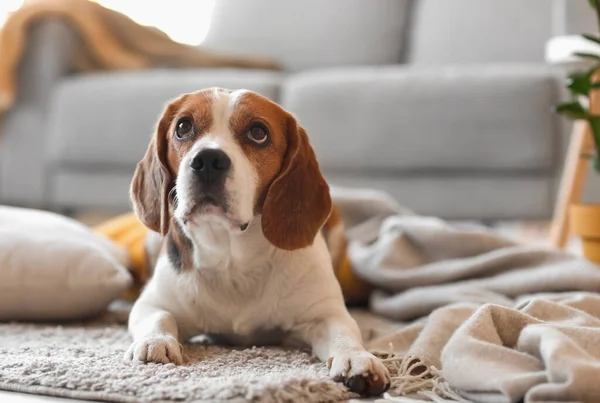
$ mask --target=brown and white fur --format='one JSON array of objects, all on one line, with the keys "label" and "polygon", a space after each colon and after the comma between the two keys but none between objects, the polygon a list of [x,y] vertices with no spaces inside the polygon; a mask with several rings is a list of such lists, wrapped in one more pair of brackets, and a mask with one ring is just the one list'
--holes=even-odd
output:
[{"label": "brown and white fur", "polygon": [[359,328],[346,309],[341,290],[333,271],[330,253],[320,230],[333,209],[329,189],[322,175],[306,133],[293,116],[271,101],[251,91],[213,88],[181,96],[170,103],[163,114],[144,158],[138,165],[131,187],[131,194],[136,214],[147,227],[163,235],[165,240],[151,279],[132,309],[128,324],[133,341],[125,357],[133,361],[181,364],[184,360],[180,343],[200,334],[215,334],[228,341],[241,344],[256,343],[297,341],[311,346],[315,355],[326,362],[334,379],[363,395],[379,395],[389,387],[389,373],[380,360],[363,349]]}]

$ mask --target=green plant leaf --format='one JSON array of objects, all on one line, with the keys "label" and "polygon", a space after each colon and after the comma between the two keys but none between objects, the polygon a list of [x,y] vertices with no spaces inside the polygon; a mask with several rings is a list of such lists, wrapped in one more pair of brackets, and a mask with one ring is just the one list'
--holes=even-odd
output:
[{"label": "green plant leaf", "polygon": [[598,154],[595,154],[592,159],[592,161],[593,169],[598,173],[600,173],[600,162]]},{"label": "green plant leaf", "polygon": [[570,101],[572,102],[567,102],[559,104],[556,108],[556,113],[563,115],[572,119],[586,119],[588,116],[587,110],[577,101]]},{"label": "green plant leaf", "polygon": [[600,144],[600,116],[588,116],[588,118],[587,119],[590,125],[594,139],[597,151]]},{"label": "green plant leaf", "polygon": [[572,55],[582,58],[591,59],[600,61],[600,55],[596,54],[581,52],[576,52]]},{"label": "green plant leaf", "polygon": [[569,75],[567,79],[567,87],[573,95],[583,95],[587,96],[591,89],[591,75],[589,71],[585,72],[576,72]]},{"label": "green plant leaf", "polygon": [[587,160],[591,160],[597,155],[595,154],[582,154],[581,157]]},{"label": "green plant leaf", "polygon": [[588,121],[590,125],[592,133],[594,139],[595,153],[593,161],[593,167],[596,172],[600,173],[600,160],[599,158],[600,154],[599,150],[600,142],[600,116],[589,116]]},{"label": "green plant leaf", "polygon": [[582,34],[581,36],[590,41],[600,44],[600,37],[598,37],[594,35],[588,34]]}]

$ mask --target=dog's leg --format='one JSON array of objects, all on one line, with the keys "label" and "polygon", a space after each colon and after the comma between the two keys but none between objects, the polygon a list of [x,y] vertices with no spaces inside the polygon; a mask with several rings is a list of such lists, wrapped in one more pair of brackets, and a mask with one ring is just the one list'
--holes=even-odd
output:
[{"label": "dog's leg", "polygon": [[180,344],[178,341],[178,331],[176,321],[172,314],[162,309],[157,308],[142,300],[138,300],[132,309],[129,320],[129,331],[133,339],[133,343],[127,351],[124,357],[128,360],[143,362],[168,363],[183,364],[183,357]]},{"label": "dog's leg", "polygon": [[312,346],[314,354],[322,360],[327,362],[330,376],[336,381],[343,382],[350,390],[365,396],[377,396],[386,391],[390,385],[389,372],[380,360],[363,348],[360,331],[355,321],[346,311],[331,317],[302,326],[297,329],[297,335]]}]

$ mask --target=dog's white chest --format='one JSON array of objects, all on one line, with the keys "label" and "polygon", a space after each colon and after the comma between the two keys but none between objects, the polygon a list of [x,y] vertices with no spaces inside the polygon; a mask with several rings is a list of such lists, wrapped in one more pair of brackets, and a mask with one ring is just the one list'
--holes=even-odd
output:
[{"label": "dog's white chest", "polygon": [[273,281],[273,276],[269,275],[272,269],[267,262],[257,266],[242,268],[235,266],[201,270],[194,272],[177,274],[178,294],[177,308],[173,313],[176,318],[183,336],[190,337],[203,333],[232,334],[245,335],[262,330],[269,330],[276,327],[278,313],[276,308],[280,305],[277,301],[277,286]]},{"label": "dog's white chest", "polygon": [[312,248],[291,252],[274,249],[260,234],[260,226],[251,225],[242,237],[238,237],[237,243],[220,237],[219,227],[206,229],[210,234],[197,232],[190,237],[194,245],[194,270],[179,272],[171,265],[167,256],[162,256],[157,263],[156,273],[149,285],[148,296],[152,295],[175,317],[182,340],[207,333],[220,334],[232,334],[244,336],[275,329],[286,331],[294,325],[305,308],[311,306],[313,301],[322,299],[332,294],[341,300],[341,294],[329,262],[328,251],[322,236],[318,236]]}]

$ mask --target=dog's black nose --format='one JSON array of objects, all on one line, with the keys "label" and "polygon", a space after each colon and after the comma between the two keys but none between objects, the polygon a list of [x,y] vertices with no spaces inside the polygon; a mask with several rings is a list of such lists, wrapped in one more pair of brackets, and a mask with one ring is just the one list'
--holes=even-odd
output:
[{"label": "dog's black nose", "polygon": [[190,166],[193,171],[200,179],[209,184],[224,176],[229,170],[231,165],[231,161],[227,154],[221,150],[217,149],[204,149],[196,154],[192,159],[190,163]]}]

